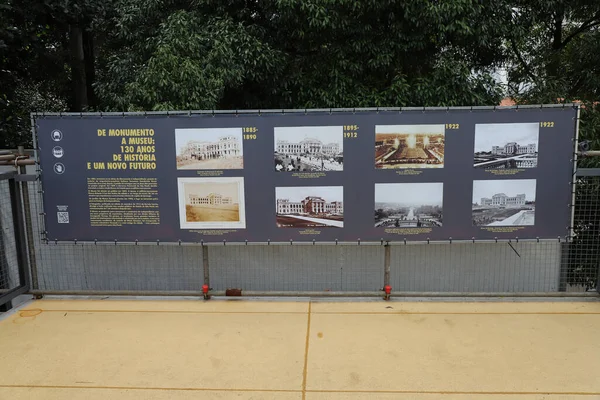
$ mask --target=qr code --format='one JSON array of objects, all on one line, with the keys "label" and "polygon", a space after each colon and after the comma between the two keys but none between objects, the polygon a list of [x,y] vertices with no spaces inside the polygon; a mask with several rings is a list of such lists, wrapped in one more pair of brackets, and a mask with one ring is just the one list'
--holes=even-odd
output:
[{"label": "qr code", "polygon": [[67,212],[57,212],[58,223],[69,223],[69,213]]}]

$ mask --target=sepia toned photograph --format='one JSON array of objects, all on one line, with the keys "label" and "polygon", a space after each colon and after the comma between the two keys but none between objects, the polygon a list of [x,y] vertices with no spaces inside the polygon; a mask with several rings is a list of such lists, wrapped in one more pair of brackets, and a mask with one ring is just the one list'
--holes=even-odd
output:
[{"label": "sepia toned photograph", "polygon": [[343,171],[343,126],[305,126],[303,127],[274,127],[275,140],[274,157],[275,170],[279,172],[329,171]]},{"label": "sepia toned photograph", "polygon": [[180,228],[185,229],[220,229],[245,228],[244,183],[241,177],[233,178],[178,178],[178,187],[180,218]]},{"label": "sepia toned photograph", "polygon": [[474,226],[530,226],[535,224],[536,179],[518,179],[516,180],[476,180],[473,184],[472,215]]},{"label": "sepia toned photograph", "polygon": [[378,125],[374,128],[376,133],[375,150],[375,167],[379,169],[429,168],[442,168],[444,164],[445,130],[445,125]]},{"label": "sepia toned photograph", "polygon": [[288,228],[336,227],[343,228],[343,186],[336,186],[334,187],[276,187],[276,222],[278,227],[283,228]]},{"label": "sepia toned photograph", "polygon": [[539,136],[539,123],[501,123],[499,124],[476,124],[475,131],[474,162],[474,168],[493,169],[502,169],[533,168],[537,167]]},{"label": "sepia toned photograph", "polygon": [[207,128],[205,129],[175,129],[177,170],[194,170],[243,169],[243,155],[242,128]]},{"label": "sepia toned photograph", "polygon": [[375,227],[441,227],[443,220],[443,183],[384,183],[375,185]]}]

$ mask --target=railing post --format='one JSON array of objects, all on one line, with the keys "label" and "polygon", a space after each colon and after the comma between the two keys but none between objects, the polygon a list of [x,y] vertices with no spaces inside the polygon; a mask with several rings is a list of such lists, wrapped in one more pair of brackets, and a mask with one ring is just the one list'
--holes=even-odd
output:
[{"label": "railing post", "polygon": [[20,280],[20,286],[25,287],[28,291],[30,288],[29,270],[27,267],[27,245],[25,241],[25,228],[26,224],[23,218],[23,210],[21,194],[19,191],[19,185],[23,185],[23,182],[18,182],[13,178],[9,180],[11,196],[14,230],[18,263],[19,276]]},{"label": "railing post", "polygon": [[206,300],[210,299],[209,290],[210,292],[210,287],[209,264],[209,257],[208,246],[203,244],[202,247],[203,269],[204,274],[203,295]]},{"label": "railing post", "polygon": [[[32,289],[35,290],[39,289],[38,281],[37,260],[36,262],[35,246],[33,234],[31,207],[28,186],[28,182],[20,182],[22,193],[22,199],[25,216],[25,231],[27,242],[27,249],[31,274],[31,281]],[[19,165],[19,173],[23,175],[27,174],[25,165]],[[24,147],[22,146],[18,146],[18,156],[25,156]]]},{"label": "railing post", "polygon": [[596,290],[600,295],[600,263],[598,266],[598,270],[596,276]]},{"label": "railing post", "polygon": [[384,246],[384,294],[385,292],[384,299],[389,300],[390,295],[391,291],[390,278],[390,272],[391,256],[390,258],[391,251],[389,243]]}]

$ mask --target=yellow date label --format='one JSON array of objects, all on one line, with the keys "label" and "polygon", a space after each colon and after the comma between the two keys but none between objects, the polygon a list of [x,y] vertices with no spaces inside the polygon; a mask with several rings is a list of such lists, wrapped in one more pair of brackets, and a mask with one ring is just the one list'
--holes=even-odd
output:
[{"label": "yellow date label", "polygon": [[445,124],[445,129],[459,129],[460,125],[461,124]]},{"label": "yellow date label", "polygon": [[544,122],[540,122],[540,127],[545,128],[553,128],[555,123],[552,121],[546,121]]},{"label": "yellow date label", "polygon": [[243,132],[246,133],[255,133],[259,130],[255,127],[243,127]]}]

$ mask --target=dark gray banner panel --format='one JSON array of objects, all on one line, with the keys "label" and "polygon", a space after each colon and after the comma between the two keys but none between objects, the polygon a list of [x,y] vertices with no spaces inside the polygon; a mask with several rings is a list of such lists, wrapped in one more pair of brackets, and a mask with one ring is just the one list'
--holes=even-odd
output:
[{"label": "dark gray banner panel", "polygon": [[173,115],[88,115],[37,116],[35,120],[42,179],[46,230],[48,240],[111,241],[253,242],[310,241],[379,241],[564,238],[569,230],[577,109],[570,106],[508,109],[437,109],[390,111],[332,111],[240,113],[196,113]]}]

